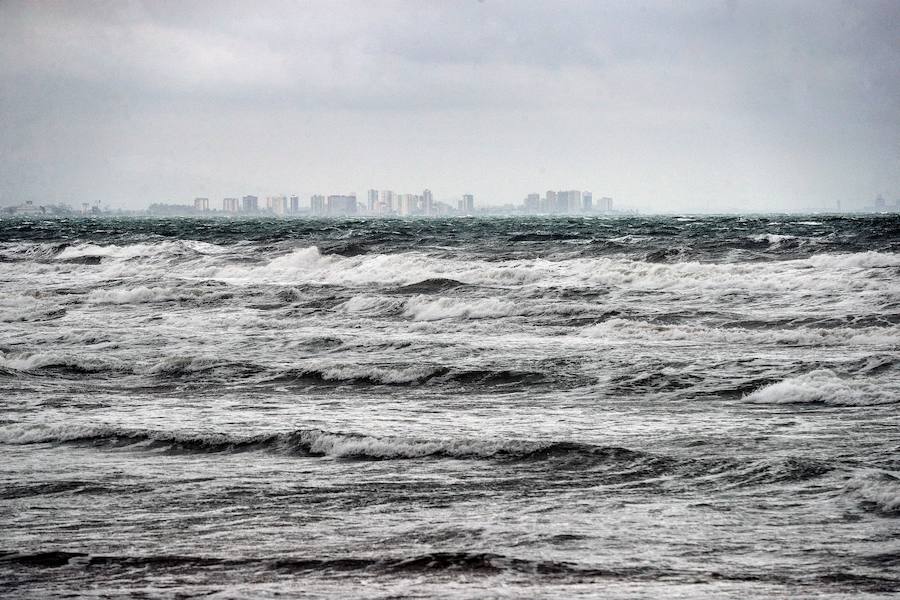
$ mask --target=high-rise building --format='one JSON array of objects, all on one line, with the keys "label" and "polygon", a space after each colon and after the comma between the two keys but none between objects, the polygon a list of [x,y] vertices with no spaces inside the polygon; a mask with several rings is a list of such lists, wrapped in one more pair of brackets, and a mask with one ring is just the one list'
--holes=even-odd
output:
[{"label": "high-rise building", "polygon": [[533,212],[535,213],[540,211],[540,195],[537,193],[529,193],[526,197],[524,201],[524,209],[528,212]]},{"label": "high-rise building", "polygon": [[293,194],[290,198],[289,212],[292,214],[296,214],[300,212],[300,207],[299,196]]},{"label": "high-rise building", "polygon": [[418,203],[419,197],[412,194],[399,194],[397,200],[397,208],[400,215],[407,216],[415,214],[418,212]]},{"label": "high-rise building", "polygon": [[553,213],[558,212],[557,199],[557,192],[550,190],[548,190],[545,195],[545,205],[544,211],[549,213]]},{"label": "high-rise building", "polygon": [[589,191],[585,191],[582,195],[582,207],[585,212],[591,212],[593,209],[592,193]]},{"label": "high-rise building", "polygon": [[198,212],[209,212],[209,198],[198,197],[194,199],[194,210]]},{"label": "high-rise building", "polygon": [[576,213],[582,211],[582,195],[580,191],[576,190],[569,190],[567,191],[558,193],[558,197],[563,196],[566,198],[565,203],[560,202],[560,206],[563,211],[569,213]]},{"label": "high-rise building", "polygon": [[329,195],[327,199],[327,213],[330,215],[343,215],[356,213],[357,209],[357,201],[355,195]]},{"label": "high-rise building", "polygon": [[613,211],[613,199],[609,197],[601,197],[598,201],[597,210],[601,212],[607,213]]},{"label": "high-rise building", "polygon": [[258,197],[250,195],[247,195],[242,198],[242,211],[246,213],[252,213],[258,211]]},{"label": "high-rise building", "polygon": [[434,201],[432,192],[428,189],[425,189],[422,194],[421,199],[421,209],[424,215],[433,215],[435,211]]},{"label": "high-rise building", "polygon": [[282,195],[283,196],[275,196],[267,197],[267,210],[277,215],[283,215],[287,213],[288,209],[288,204],[287,197]]},{"label": "high-rise building", "polygon": [[231,213],[235,213],[239,212],[239,200],[236,198],[230,197],[232,198],[224,198],[222,207],[224,212]]},{"label": "high-rise building", "polygon": [[470,194],[464,194],[459,202],[459,211],[465,213],[470,213],[474,212],[474,195]]},{"label": "high-rise building", "polygon": [[315,215],[321,215],[325,214],[326,210],[326,200],[324,195],[312,195],[310,199],[310,212]]},{"label": "high-rise building", "polygon": [[378,212],[379,198],[379,194],[378,190],[370,189],[367,193],[367,211],[371,214]]},{"label": "high-rise building", "polygon": [[381,208],[382,212],[389,213],[393,212],[394,208],[394,195],[393,191],[389,190],[381,190],[380,195],[382,207]]}]

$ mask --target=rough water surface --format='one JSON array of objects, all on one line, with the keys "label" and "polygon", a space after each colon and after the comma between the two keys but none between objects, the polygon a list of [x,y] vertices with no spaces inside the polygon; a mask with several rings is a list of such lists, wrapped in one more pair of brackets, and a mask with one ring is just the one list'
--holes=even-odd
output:
[{"label": "rough water surface", "polygon": [[0,220],[0,592],[11,597],[309,597],[422,598],[547,597],[876,598],[900,589],[900,217],[817,217],[523,218],[423,220],[82,219]]}]

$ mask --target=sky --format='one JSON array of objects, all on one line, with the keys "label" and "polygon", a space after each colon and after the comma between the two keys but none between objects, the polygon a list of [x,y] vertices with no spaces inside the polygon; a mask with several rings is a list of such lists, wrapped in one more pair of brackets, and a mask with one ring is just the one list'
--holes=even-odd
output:
[{"label": "sky", "polygon": [[900,3],[895,0],[819,1],[600,1],[464,0],[268,2],[115,1],[63,2],[0,0],[0,202],[102,202],[113,207],[142,208],[154,202],[190,203],[197,196],[209,197],[214,208],[224,196],[366,192],[370,188],[416,193],[427,187],[442,201],[474,192],[478,204],[519,204],[527,193],[579,188],[643,211],[802,210],[869,205],[877,194],[900,199]]}]

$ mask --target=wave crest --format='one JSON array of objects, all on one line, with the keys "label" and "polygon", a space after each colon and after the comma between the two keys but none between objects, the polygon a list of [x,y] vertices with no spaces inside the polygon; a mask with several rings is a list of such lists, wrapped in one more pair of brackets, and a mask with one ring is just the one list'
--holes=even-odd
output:
[{"label": "wave crest", "polygon": [[765,404],[805,404],[816,403],[843,406],[862,406],[894,403],[900,400],[876,385],[839,377],[830,369],[820,369],[765,386],[743,397],[746,402]]}]

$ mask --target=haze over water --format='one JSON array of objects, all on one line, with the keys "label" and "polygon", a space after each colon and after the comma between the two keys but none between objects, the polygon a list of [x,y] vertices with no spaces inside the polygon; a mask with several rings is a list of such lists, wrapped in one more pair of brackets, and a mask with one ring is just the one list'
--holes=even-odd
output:
[{"label": "haze over water", "polygon": [[900,217],[796,217],[475,218],[436,220],[72,219],[0,220],[0,591],[13,597],[446,597],[714,597],[873,598],[900,591],[900,439],[897,407],[900,400]]}]

